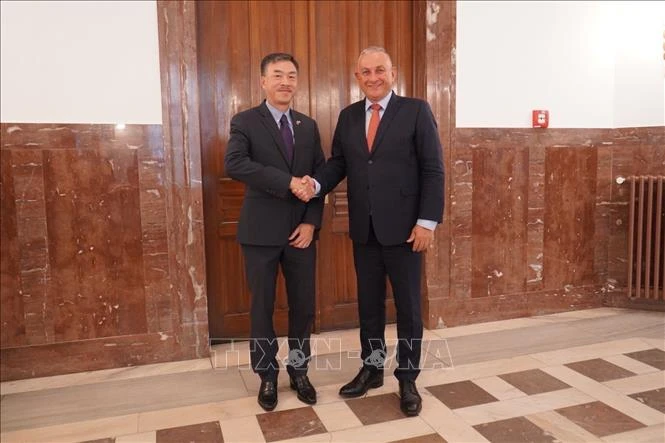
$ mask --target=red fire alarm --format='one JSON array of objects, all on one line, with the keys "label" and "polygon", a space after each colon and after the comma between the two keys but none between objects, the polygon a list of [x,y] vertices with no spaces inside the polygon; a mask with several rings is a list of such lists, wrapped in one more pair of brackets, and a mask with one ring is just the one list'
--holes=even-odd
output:
[{"label": "red fire alarm", "polygon": [[532,110],[532,128],[547,128],[549,123],[549,111],[545,110]]}]

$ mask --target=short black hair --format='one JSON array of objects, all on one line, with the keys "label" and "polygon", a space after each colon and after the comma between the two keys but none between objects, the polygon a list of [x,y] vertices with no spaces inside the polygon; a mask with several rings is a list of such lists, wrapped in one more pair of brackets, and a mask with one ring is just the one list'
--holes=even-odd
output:
[{"label": "short black hair", "polygon": [[283,61],[288,61],[293,63],[297,71],[299,70],[299,66],[297,61],[291,54],[285,53],[272,53],[267,55],[262,59],[260,67],[261,71],[261,75],[265,75],[267,66],[272,63]]}]

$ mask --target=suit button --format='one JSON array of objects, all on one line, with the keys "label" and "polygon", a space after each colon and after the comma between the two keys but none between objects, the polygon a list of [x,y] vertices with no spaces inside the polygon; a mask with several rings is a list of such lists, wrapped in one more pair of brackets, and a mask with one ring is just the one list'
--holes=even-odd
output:
[{"label": "suit button", "polygon": [[369,160],[368,163],[368,164],[372,165],[370,164],[373,164],[373,160]]}]

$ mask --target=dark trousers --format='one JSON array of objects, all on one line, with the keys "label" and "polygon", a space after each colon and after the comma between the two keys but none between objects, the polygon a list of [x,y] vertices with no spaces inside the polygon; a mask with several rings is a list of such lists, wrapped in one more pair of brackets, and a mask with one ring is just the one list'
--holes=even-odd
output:
[{"label": "dark trousers", "polygon": [[307,249],[299,249],[287,245],[282,247],[241,245],[245,261],[246,276],[251,294],[250,326],[250,357],[253,370],[264,380],[277,380],[279,365],[276,359],[279,344],[276,339],[273,323],[273,317],[278,269],[280,265],[285,278],[289,310],[288,315],[288,333],[289,355],[287,369],[290,375],[306,374],[308,363],[311,357],[309,340],[314,316],[315,296],[315,274],[316,252],[315,241]]},{"label": "dark trousers", "polygon": [[363,366],[372,371],[383,370],[382,357],[386,355],[385,334],[385,317],[386,275],[390,280],[397,313],[397,333],[398,337],[397,354],[397,367],[394,374],[400,380],[415,380],[420,372],[419,368],[423,330],[421,311],[420,291],[422,254],[413,251],[410,243],[393,246],[384,246],[378,243],[370,222],[370,232],[367,244],[354,242],[353,248],[358,290],[358,306],[360,325],[361,357],[363,361]]}]

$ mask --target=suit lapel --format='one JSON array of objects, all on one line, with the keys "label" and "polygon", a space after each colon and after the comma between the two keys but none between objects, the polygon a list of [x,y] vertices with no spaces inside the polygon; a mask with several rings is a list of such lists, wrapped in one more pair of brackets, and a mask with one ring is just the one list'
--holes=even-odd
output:
[{"label": "suit lapel", "polygon": [[295,111],[291,110],[291,118],[293,126],[294,136],[295,141],[294,146],[293,159],[292,164],[292,168],[295,168],[296,163],[305,146],[304,140],[306,140],[304,127],[301,123],[303,119],[300,114]]},{"label": "suit lapel", "polygon": [[352,124],[351,133],[356,140],[361,140],[360,147],[365,154],[369,154],[369,148],[367,144],[366,133],[366,120],[365,99],[356,103],[355,107],[351,111],[352,116],[351,119]]},{"label": "suit lapel", "polygon": [[[384,136],[393,119],[397,113],[402,103],[401,97],[398,96],[393,92],[392,96],[380,121],[375,139],[374,147],[372,151],[372,155],[380,147],[382,139]],[[365,141],[365,145],[367,145],[366,140]]]},{"label": "suit lapel", "polygon": [[285,147],[280,133],[278,130],[277,125],[272,115],[266,105],[264,101],[259,107],[259,112],[262,116],[261,120],[264,125],[268,131],[271,135],[281,156],[288,167],[291,168],[291,166],[287,160],[285,154]]}]

